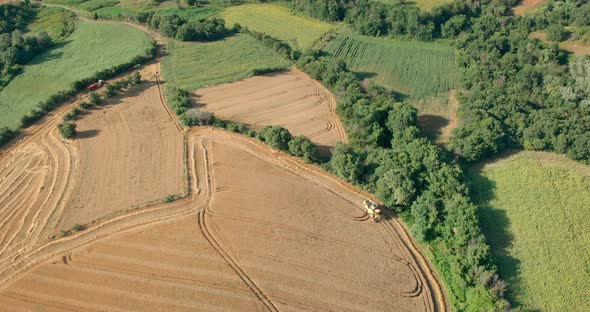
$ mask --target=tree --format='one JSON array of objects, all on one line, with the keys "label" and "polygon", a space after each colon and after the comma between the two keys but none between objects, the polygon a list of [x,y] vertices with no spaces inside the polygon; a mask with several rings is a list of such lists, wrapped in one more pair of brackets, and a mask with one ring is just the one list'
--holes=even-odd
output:
[{"label": "tree", "polygon": [[566,40],[569,35],[569,33],[563,26],[559,25],[552,25],[546,28],[547,39],[551,41],[560,42]]},{"label": "tree", "polygon": [[358,153],[350,146],[340,142],[338,142],[332,150],[332,157],[329,163],[329,167],[334,174],[350,182],[355,183],[360,182],[364,169],[363,162],[363,158],[360,153]]},{"label": "tree", "polygon": [[433,235],[434,228],[438,218],[440,202],[432,192],[426,192],[418,197],[411,207],[411,214],[413,218],[411,229],[414,237],[420,241],[425,241],[430,239]]},{"label": "tree", "polygon": [[77,127],[76,123],[68,121],[66,121],[59,124],[58,123],[58,128],[60,133],[64,138],[69,139],[73,139],[76,134],[76,127]]},{"label": "tree", "polygon": [[271,147],[278,150],[287,151],[289,147],[288,143],[292,139],[291,135],[287,129],[277,126],[267,126],[262,128],[259,135],[261,139],[265,142]]},{"label": "tree", "polygon": [[315,163],[319,162],[319,154],[317,146],[308,138],[302,135],[294,137],[288,144],[289,148],[289,153],[294,156],[301,157],[308,163]]},{"label": "tree", "polygon": [[133,84],[140,84],[142,81],[141,73],[138,71],[131,76],[131,80]]}]

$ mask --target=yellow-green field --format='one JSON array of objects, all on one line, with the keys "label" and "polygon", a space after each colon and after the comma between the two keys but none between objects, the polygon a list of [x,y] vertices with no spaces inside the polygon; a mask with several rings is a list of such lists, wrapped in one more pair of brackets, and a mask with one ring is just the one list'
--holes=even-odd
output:
[{"label": "yellow-green field", "polygon": [[[414,0],[416,1],[411,1],[411,3],[416,3],[416,4],[421,10],[428,11],[432,10],[435,7],[446,3],[450,3],[454,1],[452,0]],[[378,2],[394,4],[400,3],[400,1],[398,0],[373,0],[377,2]]]},{"label": "yellow-green field", "polygon": [[295,47],[302,49],[311,48],[315,42],[323,37],[323,35],[336,26],[325,22],[294,15],[286,8],[281,6],[266,4],[247,4],[228,8],[222,14],[228,25],[239,24],[255,31],[264,33],[287,42]]},{"label": "yellow-green field", "polygon": [[501,276],[509,282],[511,299],[522,311],[590,311],[590,187],[590,168],[555,154],[526,151],[509,156],[482,167],[472,168],[469,173],[475,198],[480,206],[480,218],[483,230],[490,244]]},{"label": "yellow-green field", "polygon": [[274,69],[278,70],[287,68],[292,64],[279,56],[274,50],[264,46],[256,39],[248,35],[241,34],[218,41],[198,43],[194,42],[185,42],[171,41],[168,47],[169,56],[165,57],[162,62],[162,73],[166,82],[178,87],[193,90],[203,87],[240,80],[254,75],[254,70],[261,70]]}]

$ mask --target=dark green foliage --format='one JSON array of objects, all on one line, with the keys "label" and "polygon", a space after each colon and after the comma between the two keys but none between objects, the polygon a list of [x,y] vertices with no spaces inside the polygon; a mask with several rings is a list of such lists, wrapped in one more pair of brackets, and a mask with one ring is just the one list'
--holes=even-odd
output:
[{"label": "dark green foliage", "polygon": [[340,142],[338,142],[332,150],[332,156],[328,166],[331,171],[338,176],[352,183],[360,183],[364,173],[363,155],[355,150],[350,146]]},{"label": "dark green foliage", "polygon": [[547,35],[547,39],[551,41],[559,42],[563,41],[567,39],[569,35],[569,33],[563,26],[559,25],[552,25],[548,27],[547,27],[545,31]]},{"label": "dark green foliage", "polygon": [[288,149],[290,154],[294,156],[303,158],[305,162],[312,163],[318,163],[320,159],[319,158],[319,154],[318,149],[315,143],[314,143],[308,138],[304,136],[300,135],[293,138],[288,144]]},{"label": "dark green foliage", "polygon": [[163,198],[162,198],[161,202],[164,203],[171,203],[176,201],[180,199],[182,197],[178,195],[168,195]]},{"label": "dark green foliage", "polygon": [[190,93],[185,90],[172,87],[167,90],[167,101],[169,105],[170,105],[172,109],[177,115],[182,116],[186,112],[187,112],[191,105],[190,98],[189,99]]},{"label": "dark green foliage", "polygon": [[86,226],[85,225],[75,224],[72,229],[73,231],[78,232],[82,231],[86,229]]},{"label": "dark green foliage", "polygon": [[7,143],[13,138],[16,136],[17,132],[13,130],[6,127],[2,127],[4,128],[0,128],[0,147]]},{"label": "dark green foliage", "polygon": [[225,21],[221,18],[217,17],[209,19],[193,20],[190,21],[175,14],[169,15],[165,15],[155,14],[155,11],[149,11],[142,14],[138,18],[139,22],[147,24],[152,29],[160,31],[164,36],[183,41],[212,41],[221,39],[235,32],[225,27]]},{"label": "dark green foliage", "polygon": [[58,123],[58,128],[60,133],[63,137],[67,139],[71,139],[75,137],[76,133],[76,123],[68,121],[66,121],[59,124]]},{"label": "dark green foliage", "polygon": [[64,121],[69,121],[75,119],[79,116],[82,111],[77,107],[73,107],[63,118]]},{"label": "dark green foliage", "polygon": [[260,139],[274,149],[285,151],[289,150],[289,142],[292,137],[288,130],[284,128],[277,126],[266,126],[260,130],[258,134]]},{"label": "dark green foliage", "polygon": [[36,13],[33,6],[27,3],[21,2],[13,2],[15,3],[0,4],[0,90],[10,82],[14,76],[20,73],[22,66],[28,62],[35,56],[53,46],[53,42],[47,33],[43,31],[35,34],[25,35],[27,31],[26,27],[29,22],[32,21]]},{"label": "dark green foliage", "polygon": [[[530,31],[547,28],[549,22],[557,33],[563,33],[562,26],[572,23],[589,24],[589,21],[572,17],[590,11],[590,4],[575,1],[563,3],[559,8],[550,3],[547,14],[516,18],[487,15],[471,19],[471,28],[464,38],[457,39],[458,62],[462,67],[462,86],[469,90],[462,102],[460,114],[463,126],[456,130],[451,140],[451,145],[456,153],[468,160],[480,160],[510,148],[521,147],[527,149],[553,151],[566,154],[575,159],[588,162],[589,154],[582,151],[585,147],[584,134],[590,132],[590,114],[587,82],[590,76],[590,60],[580,57],[566,67],[567,58],[555,43],[550,45],[529,38]],[[566,37],[561,37],[554,40],[561,40]]]}]

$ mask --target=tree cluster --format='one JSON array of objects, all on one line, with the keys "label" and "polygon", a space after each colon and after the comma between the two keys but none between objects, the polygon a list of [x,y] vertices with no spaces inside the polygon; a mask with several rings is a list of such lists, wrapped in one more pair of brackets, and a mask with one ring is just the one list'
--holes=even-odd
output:
[{"label": "tree cluster", "polygon": [[167,37],[174,38],[181,41],[213,41],[218,40],[234,33],[234,31],[225,27],[225,22],[223,18],[217,17],[209,19],[193,20],[186,19],[175,14],[169,15],[158,14],[152,11],[139,13],[137,17],[138,22],[146,24],[151,28],[158,31]]},{"label": "tree cluster", "polygon": [[470,161],[478,160],[514,147],[522,147],[526,149],[553,151],[566,154],[573,159],[588,163],[590,159],[590,110],[587,98],[588,92],[585,83],[589,78],[588,58],[578,57],[568,68],[566,54],[555,44],[546,44],[528,37],[530,32],[536,29],[537,17],[528,18],[496,17],[488,14],[471,20],[471,30],[464,36],[456,40],[458,60],[462,70],[462,86],[469,91],[461,103],[460,114],[463,125],[454,132],[451,145],[457,154]]},{"label": "tree cluster", "polygon": [[413,233],[417,239],[429,243],[433,248],[436,264],[444,277],[453,301],[460,310],[488,311],[506,309],[510,305],[503,299],[505,284],[497,278],[484,237],[481,233],[476,213],[477,207],[470,201],[467,188],[462,179],[462,172],[449,155],[421,136],[417,123],[417,110],[408,103],[396,101],[394,96],[382,88],[373,86],[365,90],[354,74],[348,71],[345,64],[321,57],[319,52],[310,51],[300,58],[298,66],[314,78],[320,80],[339,97],[337,111],[346,128],[350,140],[349,144],[338,143],[333,150],[331,160],[326,164],[326,168],[340,177],[377,195],[385,205],[403,215],[410,225]]},{"label": "tree cluster", "polygon": [[53,45],[52,40],[45,31],[30,35],[24,35],[24,33],[27,23],[35,17],[35,10],[28,4],[18,2],[14,4],[4,4],[0,5],[0,89],[8,84],[12,78],[22,70],[22,66],[28,62],[35,56],[41,52],[46,50]]}]

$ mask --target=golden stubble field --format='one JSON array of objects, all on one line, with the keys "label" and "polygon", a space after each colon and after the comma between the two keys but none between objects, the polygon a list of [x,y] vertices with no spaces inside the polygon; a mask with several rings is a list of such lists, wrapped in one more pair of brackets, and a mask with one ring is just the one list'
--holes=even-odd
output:
[{"label": "golden stubble field", "polygon": [[[159,86],[151,79],[141,86],[82,117],[78,122],[82,137],[66,143],[60,138],[55,126],[69,107],[65,107],[48,117],[44,123],[32,128],[17,142],[1,151],[0,160],[0,311],[7,311],[296,311],[446,311],[446,303],[438,280],[400,222],[394,217],[380,223],[369,221],[362,208],[362,200],[370,196],[312,166],[272,150],[253,139],[212,128],[182,129],[161,100]],[[82,224],[87,228],[64,237],[58,233],[72,224]],[[167,194],[180,192],[186,197],[171,203],[157,201]],[[157,70],[148,68],[145,77]]]}]

